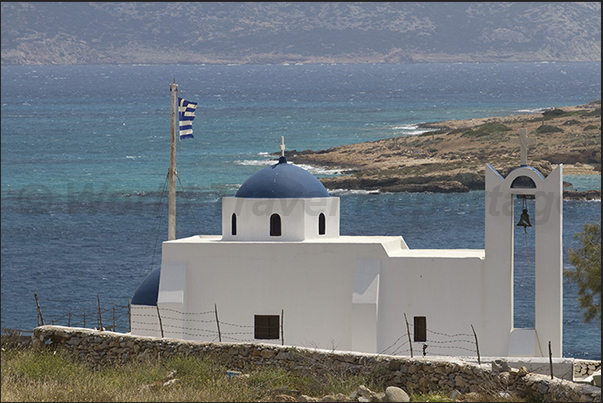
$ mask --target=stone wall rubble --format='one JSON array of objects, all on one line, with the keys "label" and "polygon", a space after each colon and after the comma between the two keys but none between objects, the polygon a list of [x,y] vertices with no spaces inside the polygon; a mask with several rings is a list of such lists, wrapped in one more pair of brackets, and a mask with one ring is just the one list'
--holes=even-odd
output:
[{"label": "stone wall rubble", "polygon": [[[384,384],[402,388],[407,391],[425,393],[437,391],[463,394],[484,392],[513,394],[543,401],[569,401],[578,402],[601,401],[601,388],[584,383],[579,383],[528,372],[525,367],[518,369],[496,363],[479,364],[456,358],[438,359],[426,357],[416,358],[396,356],[333,351],[268,344],[230,343],[218,343],[134,336],[128,334],[59,326],[40,326],[35,329],[31,339],[34,348],[55,348],[63,346],[78,359],[98,367],[103,367],[131,362],[167,358],[179,355],[191,355],[212,357],[235,371],[243,373],[263,365],[278,366],[315,376],[330,374],[360,374],[367,375]],[[600,368],[600,360],[580,364],[580,373],[585,376]]]}]

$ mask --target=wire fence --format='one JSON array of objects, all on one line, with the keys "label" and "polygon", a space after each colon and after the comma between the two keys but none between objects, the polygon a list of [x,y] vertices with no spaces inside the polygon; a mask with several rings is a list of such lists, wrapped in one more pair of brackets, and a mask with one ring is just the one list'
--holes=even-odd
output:
[{"label": "wire fence", "polygon": [[[284,310],[282,310],[277,325],[247,324],[240,324],[219,320],[217,305],[215,305],[214,310],[199,312],[184,312],[170,308],[148,307],[143,308],[137,307],[131,314],[131,325],[141,332],[157,333],[163,335],[167,333],[173,334],[175,333],[194,338],[202,338],[209,341],[248,342],[256,342],[260,340],[280,340],[284,345]],[[256,337],[257,334],[268,334],[272,332],[277,337]]]},{"label": "wire fence", "polygon": [[[178,335],[184,336],[188,339],[200,339],[213,342],[254,343],[267,340],[278,341],[285,345],[284,309],[280,316],[272,315],[277,321],[270,324],[258,322],[251,324],[242,324],[219,320],[217,304],[214,309],[200,312],[185,312],[167,307],[151,306],[136,306],[133,310],[129,298],[127,305],[112,304],[111,308],[102,308],[100,298],[97,294],[97,307],[92,310],[84,308],[77,313],[71,311],[58,317],[51,319],[49,323],[44,320],[36,292],[34,293],[38,314],[38,326],[47,324],[86,328],[118,332],[117,323],[124,323],[123,317],[127,318],[128,329],[124,332],[131,332],[134,327],[137,333],[153,334],[163,337],[167,334],[171,337]],[[472,333],[447,333],[430,329],[426,327],[422,328],[423,334],[421,340],[416,339],[415,326],[409,323],[404,313],[407,332],[402,334],[391,344],[377,353],[383,355],[424,356],[446,356],[455,357],[463,355],[477,355],[478,362],[481,361],[477,334],[471,324]],[[2,328],[3,335],[18,335],[34,332],[29,330]],[[421,351],[414,351],[418,345]]]},{"label": "wire fence", "polygon": [[[422,351],[419,353],[424,357],[429,355],[434,356],[459,356],[459,350],[466,355],[479,355],[479,349],[476,336],[470,333],[464,333],[448,334],[427,329],[428,336],[425,341],[419,342],[413,340],[413,333],[406,333],[400,336],[389,346],[379,352],[379,354],[396,355],[409,355],[413,358],[416,354],[413,349],[413,344],[420,344]],[[454,349],[454,353],[449,352]]]}]

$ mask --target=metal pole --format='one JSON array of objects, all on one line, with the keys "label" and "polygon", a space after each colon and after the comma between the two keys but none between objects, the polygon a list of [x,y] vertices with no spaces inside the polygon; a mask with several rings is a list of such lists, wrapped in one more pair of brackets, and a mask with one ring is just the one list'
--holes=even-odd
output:
[{"label": "metal pole", "polygon": [[171,98],[171,119],[170,142],[170,164],[168,172],[169,186],[168,217],[168,241],[175,239],[176,215],[176,137],[178,122],[178,102],[177,91],[178,85],[176,84],[174,78],[174,83],[170,84]]}]

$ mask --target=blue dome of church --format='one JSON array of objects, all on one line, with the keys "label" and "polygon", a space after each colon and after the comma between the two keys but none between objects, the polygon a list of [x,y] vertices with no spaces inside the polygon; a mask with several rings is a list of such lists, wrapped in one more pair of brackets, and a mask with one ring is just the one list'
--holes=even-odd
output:
[{"label": "blue dome of church", "polygon": [[137,305],[143,305],[156,306],[157,304],[159,288],[160,272],[161,267],[159,266],[152,270],[145,278],[136,290],[130,304]]},{"label": "blue dome of church", "polygon": [[262,169],[246,180],[236,193],[235,197],[246,198],[304,198],[331,197],[324,186],[317,178],[307,171],[294,165],[287,163],[285,156],[280,158],[278,163]]}]

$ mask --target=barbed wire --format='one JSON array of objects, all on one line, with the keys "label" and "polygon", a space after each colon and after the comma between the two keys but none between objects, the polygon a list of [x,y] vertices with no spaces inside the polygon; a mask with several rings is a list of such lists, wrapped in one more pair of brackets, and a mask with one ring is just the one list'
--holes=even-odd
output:
[{"label": "barbed wire", "polygon": [[[86,308],[81,308],[82,314],[70,312],[52,319],[51,324],[67,321],[67,326],[80,327],[86,328],[86,324],[95,324],[94,330],[99,328],[116,331],[116,325],[118,314],[123,323],[123,314],[127,314],[130,332],[133,326],[140,332],[148,332],[162,335],[166,329],[171,333],[181,334],[189,337],[215,340],[226,340],[234,342],[257,342],[257,340],[280,340],[284,343],[284,332],[282,320],[279,326],[279,337],[257,339],[255,331],[245,331],[244,329],[262,330],[262,326],[228,322],[218,320],[217,309],[197,312],[184,312],[177,309],[167,307],[147,306],[154,312],[143,313],[138,309],[132,312],[130,301],[125,305],[113,304],[112,308],[101,308],[99,299],[99,307],[88,312]],[[413,355],[413,345],[422,344],[422,355],[455,356],[446,352],[452,351],[464,351],[479,355],[477,340],[477,335],[468,333],[455,333],[451,334],[431,329],[423,328],[425,341],[411,341],[414,325],[408,324],[408,332],[401,335],[389,346],[381,350],[378,354],[397,355]],[[216,325],[215,329],[203,328],[211,324]],[[242,329],[238,331],[223,331],[229,328]],[[207,315],[216,316],[209,319],[202,318]],[[266,327],[263,331],[268,331],[272,327]],[[113,325],[104,325],[110,321]],[[108,313],[111,317],[107,318]]]}]

